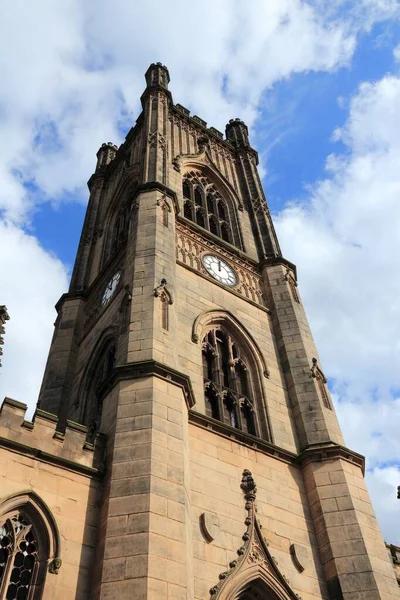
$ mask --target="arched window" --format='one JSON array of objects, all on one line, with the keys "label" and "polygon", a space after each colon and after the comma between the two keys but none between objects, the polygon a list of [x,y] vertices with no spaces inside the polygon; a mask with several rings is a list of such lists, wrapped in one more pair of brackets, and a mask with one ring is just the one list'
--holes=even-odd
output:
[{"label": "arched window", "polygon": [[3,499],[0,503],[0,600],[41,600],[47,571],[54,574],[58,573],[62,563],[60,556],[60,537],[55,520],[47,506],[34,491],[23,491]]},{"label": "arched window", "polygon": [[204,387],[206,410],[206,415],[222,421],[227,425],[241,430],[252,435],[259,435],[252,384],[246,364],[240,355],[240,348],[228,333],[218,327],[209,331],[203,339],[202,346]]},{"label": "arched window", "polygon": [[206,178],[199,173],[193,172],[186,173],[183,180],[184,214],[185,217],[211,233],[229,243],[234,244],[240,247],[240,243],[232,228],[231,216],[226,202],[219,193],[213,183],[208,182]]},{"label": "arched window", "polygon": [[199,226],[204,228],[205,226],[205,221],[204,216],[201,209],[200,209],[196,211],[196,222]]},{"label": "arched window", "polygon": [[32,585],[34,585],[34,576],[36,572],[36,565],[38,558],[38,547],[35,532],[31,522],[20,513],[14,513],[1,524],[0,529],[0,598],[8,600],[23,600],[27,599]]},{"label": "arched window", "polygon": [[193,211],[192,206],[190,202],[185,202],[184,205],[184,214],[185,218],[186,218],[193,221],[194,220],[193,215]]},{"label": "arched window", "polygon": [[116,360],[116,346],[114,340],[108,340],[103,346],[93,363],[89,366],[82,382],[81,396],[83,396],[80,421],[89,428],[89,438],[93,437],[98,430],[101,422],[102,406],[102,386],[112,373],[114,369]]}]

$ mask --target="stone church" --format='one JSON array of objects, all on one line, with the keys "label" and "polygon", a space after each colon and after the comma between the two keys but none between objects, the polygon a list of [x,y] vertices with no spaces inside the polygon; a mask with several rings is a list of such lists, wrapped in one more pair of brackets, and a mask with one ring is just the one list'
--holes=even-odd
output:
[{"label": "stone church", "polygon": [[95,171],[88,181],[90,197],[69,291],[59,298],[54,332],[34,420],[25,420],[25,404],[6,397],[0,413],[0,600],[390,600],[400,595],[392,564],[364,483],[364,458],[345,446],[324,374],[311,334],[298,287],[296,265],[283,258],[257,170],[258,154],[250,145],[247,126],[239,119],[229,120],[225,135],[171,99],[168,69],[158,62],[147,69],[140,116],[120,147],[105,142],[98,151]]}]

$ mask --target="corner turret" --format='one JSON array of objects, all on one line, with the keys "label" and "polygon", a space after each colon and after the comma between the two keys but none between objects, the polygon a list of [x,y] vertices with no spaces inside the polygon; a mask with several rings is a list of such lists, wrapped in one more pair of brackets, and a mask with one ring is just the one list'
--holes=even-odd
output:
[{"label": "corner turret", "polygon": [[98,172],[108,165],[115,157],[118,147],[110,142],[106,143],[103,143],[96,155],[97,156],[96,173]]},{"label": "corner turret", "polygon": [[168,85],[170,81],[169,73],[167,68],[159,62],[151,64],[145,74],[147,88],[156,87],[161,87],[168,91]]},{"label": "corner turret", "polygon": [[234,143],[236,147],[250,147],[248,132],[248,128],[244,122],[238,118],[235,119],[230,119],[229,123],[226,126],[226,138]]}]

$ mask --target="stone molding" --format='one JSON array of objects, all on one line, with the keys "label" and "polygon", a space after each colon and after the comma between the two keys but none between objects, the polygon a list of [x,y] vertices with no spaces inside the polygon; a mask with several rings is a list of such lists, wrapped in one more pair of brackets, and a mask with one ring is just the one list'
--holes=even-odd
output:
[{"label": "stone molding", "polygon": [[189,376],[166,365],[153,360],[140,361],[127,363],[123,365],[116,366],[111,376],[105,382],[99,391],[99,396],[104,396],[109,393],[116,383],[126,380],[135,379],[153,376],[169,382],[181,388],[183,392],[188,408],[192,408],[195,404],[195,399],[193,390]]},{"label": "stone molding", "polygon": [[[224,249],[219,242],[205,240],[203,233],[197,233],[185,224],[177,221],[176,228],[176,254],[177,262],[193,269],[198,273],[209,279],[210,275],[206,271],[202,263],[202,256],[213,252],[218,255],[229,261],[235,271],[238,281],[236,285],[231,287],[223,286],[223,288],[238,295],[253,303],[257,306],[265,307],[265,300],[261,284],[261,278],[258,270],[251,265],[248,261],[238,257],[234,253]],[[215,279],[211,278],[214,283],[218,283]]]},{"label": "stone molding", "polygon": [[[236,600],[251,586],[260,586],[262,597],[270,591],[274,597],[280,600],[301,600],[300,596],[291,589],[288,578],[280,572],[277,561],[270,553],[267,542],[262,534],[262,526],[257,517],[256,495],[257,491],[256,485],[250,470],[244,469],[240,487],[244,494],[247,515],[245,522],[247,528],[242,537],[244,543],[237,551],[238,558],[233,560],[229,564],[229,569],[219,575],[220,582],[210,589],[210,600]],[[255,597],[261,597],[256,593]]]},{"label": "stone molding", "polygon": [[199,413],[193,410],[189,410],[189,422],[206,430],[210,430],[224,438],[236,441],[254,450],[258,451],[289,464],[302,468],[312,462],[321,462],[327,460],[334,460],[341,459],[346,461],[359,467],[364,475],[365,473],[365,458],[361,455],[343,446],[336,444],[312,444],[303,450],[298,454],[288,451],[262,439],[225,424],[220,421]]}]

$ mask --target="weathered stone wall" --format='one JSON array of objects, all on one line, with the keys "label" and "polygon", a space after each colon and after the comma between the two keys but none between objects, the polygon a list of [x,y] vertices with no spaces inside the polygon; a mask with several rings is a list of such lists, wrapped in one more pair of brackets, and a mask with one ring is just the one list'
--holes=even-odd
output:
[{"label": "weathered stone wall", "polygon": [[0,416],[0,500],[2,504],[12,495],[25,495],[34,492],[45,502],[57,525],[61,541],[59,558],[63,561],[57,575],[47,571],[43,600],[88,600],[92,582],[92,570],[97,543],[101,492],[101,475],[103,468],[103,447],[84,449],[86,431],[72,425],[62,437],[56,433],[56,418],[46,413],[37,413],[33,424],[24,420],[26,406],[11,400],[6,399],[2,406]]}]

